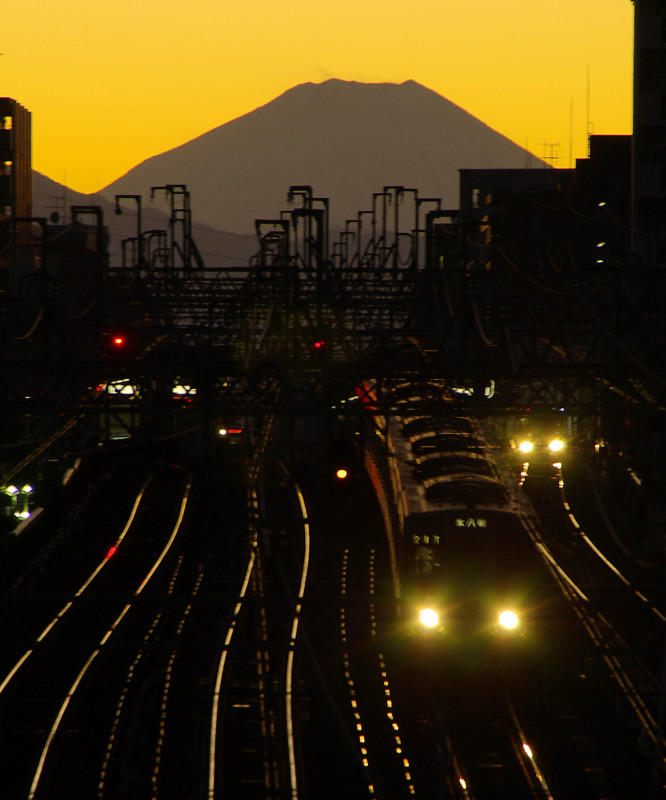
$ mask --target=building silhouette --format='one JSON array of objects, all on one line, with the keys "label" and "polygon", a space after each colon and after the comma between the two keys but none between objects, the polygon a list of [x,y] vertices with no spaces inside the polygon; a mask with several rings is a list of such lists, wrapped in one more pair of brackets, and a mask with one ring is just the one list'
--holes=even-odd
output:
[{"label": "building silhouette", "polygon": [[666,211],[666,2],[662,0],[634,0],[634,57],[632,179],[632,226],[634,233],[634,252],[640,263],[648,265],[663,264],[666,260],[666,239],[663,228]]},{"label": "building silhouette", "polygon": [[20,221],[31,217],[32,211],[31,113],[15,100],[5,97],[0,99],[0,291],[9,289],[15,276],[12,267],[16,260],[24,258],[31,239],[30,223]]}]

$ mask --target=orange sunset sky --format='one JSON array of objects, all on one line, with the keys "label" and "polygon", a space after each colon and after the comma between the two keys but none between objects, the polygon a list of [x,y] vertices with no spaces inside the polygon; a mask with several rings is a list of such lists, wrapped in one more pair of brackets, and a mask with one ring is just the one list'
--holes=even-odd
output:
[{"label": "orange sunset sky", "polygon": [[143,160],[184,143],[267,102],[298,84],[336,78],[366,82],[416,81],[446,97],[520,145],[564,168],[587,154],[587,133],[625,134],[631,132],[633,13],[632,0],[561,0],[556,4],[527,0],[477,0],[473,3],[422,0],[409,3],[392,0],[347,0],[286,4],[256,0],[238,3],[227,0],[100,0],[96,2],[32,0],[5,7],[0,38],[0,95],[13,97],[32,112],[34,168],[75,190],[93,194]]}]

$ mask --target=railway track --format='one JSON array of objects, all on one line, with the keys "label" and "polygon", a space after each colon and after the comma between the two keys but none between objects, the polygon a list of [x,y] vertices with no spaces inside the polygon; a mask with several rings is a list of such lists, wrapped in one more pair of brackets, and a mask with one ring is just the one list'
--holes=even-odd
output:
[{"label": "railway track", "polygon": [[[74,561],[54,594],[33,567],[16,577],[13,597],[6,592],[0,694],[0,723],[12,735],[2,754],[2,778],[11,798],[53,797],[62,791],[105,800],[123,797],[214,797],[311,798],[333,794],[377,800],[418,797],[475,800],[505,796],[530,800],[630,798],[614,775],[634,762],[617,754],[641,730],[650,754],[659,753],[657,688],[650,667],[631,658],[631,648],[601,609],[602,595],[591,602],[582,588],[582,573],[565,573],[564,557],[536,529],[535,542],[553,557],[552,571],[571,598],[567,609],[596,645],[580,650],[593,656],[584,666],[605,666],[603,680],[588,669],[588,685],[581,687],[576,652],[549,671],[542,655],[515,671],[491,663],[469,671],[409,638],[395,614],[394,571],[379,510],[361,493],[337,496],[321,490],[316,474],[295,482],[281,466],[268,464],[254,476],[230,526],[230,492],[220,493],[217,480],[193,478],[181,469],[153,465],[134,474],[105,506],[109,524],[91,534],[85,523],[99,504],[89,503],[80,515],[85,535],[64,537],[48,558]],[[631,723],[617,743],[603,740],[617,723],[619,701],[627,701]],[[567,632],[574,627],[569,618],[557,622]],[[600,584],[596,572],[586,587]],[[615,773],[607,762],[618,755]]]},{"label": "railway track", "polygon": [[[662,688],[664,614],[602,551],[582,529],[566,499],[561,467],[557,466],[552,475],[527,478],[524,489],[542,524],[527,521],[530,534],[548,564],[588,638],[587,658],[579,667],[589,685],[587,695],[580,694],[576,716],[585,717],[585,726],[601,744],[594,757],[597,765],[588,771],[599,776],[599,785],[603,785],[603,774],[611,785],[604,790],[618,797],[644,796],[654,798],[663,796],[664,755],[666,743],[662,723]],[[622,773],[632,775],[630,782],[622,779]],[[585,738],[591,742],[593,737],[588,734]]]},{"label": "railway track", "polygon": [[[9,734],[7,745],[3,749],[3,781],[11,796],[32,798],[52,795],[58,786],[71,786],[73,781],[85,781],[90,778],[93,762],[79,756],[74,758],[75,770],[60,771],[71,732],[83,744],[86,755],[91,752],[93,735],[98,735],[107,699],[106,694],[89,688],[92,675],[98,673],[107,653],[116,649],[115,642],[124,637],[130,619],[146,612],[140,601],[168,556],[181,526],[191,483],[182,471],[163,469],[160,476],[146,482],[137,493],[124,526],[116,528],[114,543],[104,550],[101,560],[89,562],[89,573],[79,585],[75,569],[63,579],[68,599],[39,632],[33,631],[34,640],[4,673],[0,685],[0,717],[3,730]],[[77,727],[73,708],[81,709],[87,704],[86,712],[96,723],[82,730]],[[148,520],[153,534],[141,536],[136,530],[146,533]],[[88,558],[94,554],[95,546],[88,546]],[[170,500],[165,502],[165,483]],[[97,550],[104,538],[97,537]],[[95,796],[88,788],[84,795]]]}]

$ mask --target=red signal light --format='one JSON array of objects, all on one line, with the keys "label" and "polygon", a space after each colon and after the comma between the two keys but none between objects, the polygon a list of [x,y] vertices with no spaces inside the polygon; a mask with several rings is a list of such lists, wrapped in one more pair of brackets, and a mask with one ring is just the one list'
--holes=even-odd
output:
[{"label": "red signal light", "polygon": [[105,335],[105,347],[107,354],[113,357],[125,357],[129,356],[134,344],[133,338],[124,332],[107,332]]}]

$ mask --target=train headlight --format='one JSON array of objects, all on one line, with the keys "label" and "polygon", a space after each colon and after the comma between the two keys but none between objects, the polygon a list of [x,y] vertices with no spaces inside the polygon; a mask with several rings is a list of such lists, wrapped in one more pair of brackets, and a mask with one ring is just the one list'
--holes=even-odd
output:
[{"label": "train headlight", "polygon": [[498,617],[498,621],[500,626],[508,630],[514,629],[518,624],[518,616],[513,610],[507,609],[501,612]]},{"label": "train headlight", "polygon": [[422,608],[419,613],[419,620],[422,625],[427,628],[435,628],[439,623],[439,614],[435,609],[429,608]]},{"label": "train headlight", "polygon": [[533,445],[531,441],[527,440],[524,440],[519,443],[519,450],[524,453],[528,453],[532,451]]},{"label": "train headlight", "polygon": [[552,453],[561,451],[564,447],[564,442],[556,437],[555,439],[551,440],[549,444],[549,448]]}]

